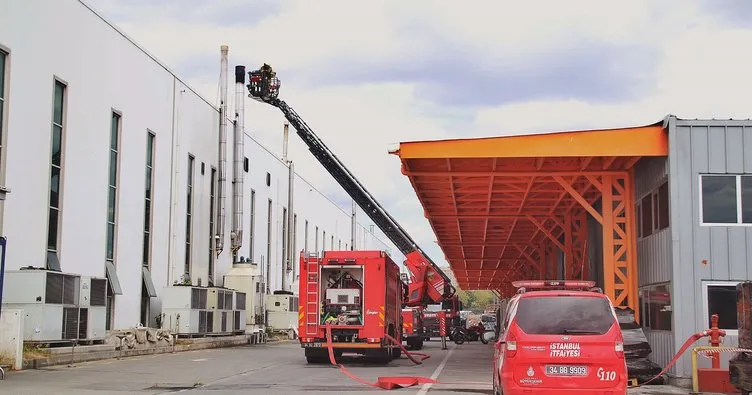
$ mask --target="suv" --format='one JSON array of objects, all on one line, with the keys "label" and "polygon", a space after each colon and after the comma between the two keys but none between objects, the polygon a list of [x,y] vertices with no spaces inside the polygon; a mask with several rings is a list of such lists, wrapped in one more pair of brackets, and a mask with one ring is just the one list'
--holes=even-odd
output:
[{"label": "suv", "polygon": [[[591,281],[521,281],[512,283],[519,291],[510,299],[495,349],[493,384],[495,395],[513,395],[533,392],[538,395],[553,394],[626,394],[628,377],[623,344],[623,336],[613,306],[608,298],[598,289],[593,289],[595,283]],[[527,288],[541,290],[527,292]]]}]

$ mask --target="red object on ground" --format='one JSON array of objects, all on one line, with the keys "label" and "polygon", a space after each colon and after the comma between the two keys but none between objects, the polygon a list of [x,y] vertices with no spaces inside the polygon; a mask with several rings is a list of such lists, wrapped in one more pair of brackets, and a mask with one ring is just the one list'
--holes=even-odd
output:
[{"label": "red object on ground", "polygon": [[697,372],[698,378],[698,388],[700,392],[707,393],[726,393],[730,394],[741,393],[738,389],[730,383],[729,373],[728,369],[710,368],[704,369],[698,368]]}]

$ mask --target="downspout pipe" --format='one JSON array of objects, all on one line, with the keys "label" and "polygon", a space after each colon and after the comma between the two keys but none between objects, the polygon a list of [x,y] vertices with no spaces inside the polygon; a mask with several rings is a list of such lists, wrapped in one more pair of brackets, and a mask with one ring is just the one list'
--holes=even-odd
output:
[{"label": "downspout pipe", "polygon": [[227,156],[227,109],[228,87],[228,45],[221,46],[220,96],[221,100],[220,105],[220,121],[218,151],[218,177],[217,194],[216,217],[214,234],[215,250],[216,257],[223,251],[225,235],[225,210],[226,204]]},{"label": "downspout pipe", "polygon": [[235,77],[236,89],[235,106],[236,110],[235,115],[234,140],[234,154],[233,158],[234,162],[233,175],[233,210],[231,240],[232,246],[233,263],[237,262],[237,253],[242,245],[243,227],[243,192],[244,170],[244,115],[245,83],[245,66],[237,65],[235,68]]}]

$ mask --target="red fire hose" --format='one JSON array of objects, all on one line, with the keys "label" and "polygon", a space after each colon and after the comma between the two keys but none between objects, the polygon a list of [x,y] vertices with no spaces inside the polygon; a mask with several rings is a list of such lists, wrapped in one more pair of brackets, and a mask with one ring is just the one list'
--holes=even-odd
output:
[{"label": "red fire hose", "polygon": [[[439,381],[428,378],[415,376],[393,376],[379,377],[376,382],[369,382],[349,372],[342,364],[338,364],[335,359],[331,333],[331,326],[327,324],[326,331],[326,344],[328,351],[329,359],[331,364],[338,367],[342,373],[350,378],[363,384],[388,390],[411,387],[416,385],[429,383],[438,385]],[[403,345],[391,336],[385,335],[388,340],[398,346],[407,357],[415,364],[423,364],[421,362],[431,357],[427,354],[421,353],[409,353]],[[420,361],[413,357],[413,355],[418,356]]]},{"label": "red fire hose", "polygon": [[[326,331],[326,346],[328,350],[329,358],[331,364],[339,368],[341,372],[350,378],[363,384],[388,390],[411,387],[420,384],[446,384],[430,378],[415,376],[393,376],[379,377],[376,382],[369,382],[349,372],[342,364],[338,364],[334,356],[334,350],[331,338],[331,326],[327,324]],[[630,388],[635,388],[644,386],[665,374],[669,369],[675,365],[683,354],[699,339],[710,336],[714,337],[718,335],[725,336],[725,331],[714,328],[713,329],[701,331],[690,336],[662,371],[649,380],[639,385]],[[398,346],[407,357],[415,364],[423,364],[421,362],[431,357],[427,354],[421,353],[409,353],[403,345],[391,336],[385,335],[388,340]],[[413,357],[418,356],[420,360]]]},{"label": "red fire hose", "polygon": [[689,337],[667,365],[663,370],[654,377],[647,381],[642,384],[635,386],[630,388],[635,388],[640,387],[646,385],[651,382],[665,374],[671,367],[677,363],[680,358],[686,351],[691,346],[698,340],[704,337],[718,335],[725,336],[725,331],[716,328],[712,328],[709,330],[705,330],[694,334]]}]

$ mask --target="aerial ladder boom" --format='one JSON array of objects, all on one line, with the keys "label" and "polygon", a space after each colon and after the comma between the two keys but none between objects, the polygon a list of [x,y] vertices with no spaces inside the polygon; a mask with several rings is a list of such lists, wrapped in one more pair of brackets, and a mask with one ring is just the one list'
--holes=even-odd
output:
[{"label": "aerial ladder boom", "polygon": [[453,297],[456,291],[447,275],[438,267],[397,222],[377,201],[337,157],[286,102],[278,99],[280,83],[270,66],[265,64],[261,69],[249,72],[250,80],[248,87],[251,98],[274,106],[280,109],[290,124],[294,127],[313,155],[382,231],[398,248],[406,257],[405,264],[412,274],[412,281],[408,286],[408,295],[407,306],[418,306],[434,303],[440,303]]}]

